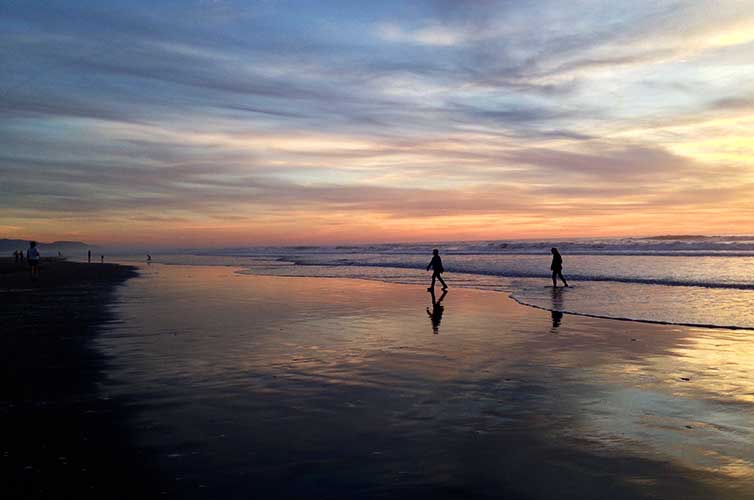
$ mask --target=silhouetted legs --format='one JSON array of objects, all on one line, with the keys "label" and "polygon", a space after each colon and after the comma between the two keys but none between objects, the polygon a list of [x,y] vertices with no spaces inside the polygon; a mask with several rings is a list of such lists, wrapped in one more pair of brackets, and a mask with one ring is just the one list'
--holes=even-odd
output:
[{"label": "silhouetted legs", "polygon": [[432,300],[432,310],[427,306],[427,313],[431,320],[433,333],[438,335],[439,331],[439,326],[442,319],[444,308],[441,304],[448,292],[444,290],[438,301],[436,299],[434,289],[430,288]]},{"label": "silhouetted legs", "polygon": [[439,280],[442,285],[442,289],[445,290],[448,288],[446,283],[444,281],[440,273],[436,272],[433,272],[431,286],[428,290],[433,290],[435,285],[436,279]]},{"label": "silhouetted legs", "polygon": [[[564,304],[563,295],[563,290],[554,286],[551,291],[551,307],[552,327],[554,329],[560,326],[563,315]],[[555,282],[555,277],[558,272],[553,272],[553,279]]]},{"label": "silhouetted legs", "polygon": [[558,270],[553,270],[552,277],[553,287],[557,286],[557,282],[556,278],[559,277],[567,288],[568,284],[562,273],[562,271]]},{"label": "silhouetted legs", "polygon": [[36,280],[38,278],[39,274],[39,269],[38,262],[34,261],[30,261],[29,263],[30,269],[30,273],[32,280]]}]

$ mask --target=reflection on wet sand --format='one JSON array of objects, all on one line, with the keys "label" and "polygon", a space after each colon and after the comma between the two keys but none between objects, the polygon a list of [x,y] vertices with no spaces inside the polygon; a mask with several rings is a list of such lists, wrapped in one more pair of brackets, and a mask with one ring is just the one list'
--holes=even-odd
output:
[{"label": "reflection on wet sand", "polygon": [[558,311],[552,310],[554,311],[551,311],[552,324],[553,328],[558,328],[560,325],[563,317],[563,313]]},{"label": "reflection on wet sand", "polygon": [[441,305],[448,292],[444,289],[439,299],[436,299],[434,288],[433,287],[430,291],[432,303],[432,307],[427,309],[427,313],[431,321],[433,333],[438,335],[439,331],[439,327],[442,320],[442,316],[444,312],[444,306]]},{"label": "reflection on wet sand", "polygon": [[564,303],[563,298],[563,288],[553,287],[551,293],[551,311],[552,325],[553,329],[557,328],[560,326],[563,316]]},{"label": "reflection on wet sand", "polygon": [[[427,308],[423,288],[352,280],[242,276],[231,269],[153,265],[121,289],[116,313],[119,319],[97,343],[111,358],[107,395],[139,401],[141,418],[132,425],[142,447],[157,453],[160,473],[176,478],[175,494],[189,498],[242,492],[258,496],[352,498],[356,490],[362,496],[588,498],[747,498],[754,489],[754,426],[750,417],[754,406],[754,332],[695,329],[573,317],[556,326],[563,335],[551,335],[555,318],[548,312],[520,306],[499,293],[454,289],[452,314],[441,319],[442,296]],[[434,331],[442,320],[443,336],[426,336],[427,311]]]}]

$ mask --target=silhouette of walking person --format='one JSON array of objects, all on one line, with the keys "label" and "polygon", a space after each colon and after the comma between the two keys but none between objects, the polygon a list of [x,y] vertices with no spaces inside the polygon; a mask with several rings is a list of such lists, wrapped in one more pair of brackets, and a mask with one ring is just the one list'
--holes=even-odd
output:
[{"label": "silhouette of walking person", "polygon": [[88,250],[87,254],[88,262],[89,263],[91,263],[91,250]]},{"label": "silhouette of walking person", "polygon": [[562,273],[563,261],[562,257],[559,252],[556,248],[551,248],[551,252],[553,256],[552,262],[550,268],[552,272],[552,277],[553,287],[557,286],[556,278],[559,277],[563,282],[565,287],[568,287],[568,284]]},{"label": "silhouette of walking person", "polygon": [[448,287],[441,275],[444,271],[441,258],[440,258],[438,249],[433,249],[433,256],[430,262],[427,267],[428,272],[431,268],[433,271],[431,285],[427,290],[430,291],[434,291],[435,281],[439,279],[443,290],[447,290]]},{"label": "silhouette of walking person", "polygon": [[444,306],[440,305],[447,294],[447,290],[444,290],[438,301],[436,299],[434,289],[431,290],[432,304],[432,308],[427,307],[426,311],[431,320],[433,333],[438,335],[439,331],[439,328],[444,310]]},{"label": "silhouette of walking person", "polygon": [[31,276],[33,280],[39,277],[39,268],[40,254],[37,248],[37,241],[31,241],[29,248],[27,251],[27,261],[30,267]]}]

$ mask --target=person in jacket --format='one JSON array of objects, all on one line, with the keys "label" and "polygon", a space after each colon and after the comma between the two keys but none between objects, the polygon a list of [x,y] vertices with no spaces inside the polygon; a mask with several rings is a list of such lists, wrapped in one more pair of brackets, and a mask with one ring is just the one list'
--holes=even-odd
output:
[{"label": "person in jacket", "polygon": [[441,275],[444,271],[441,258],[440,258],[438,249],[433,249],[433,256],[430,262],[427,267],[428,272],[431,268],[433,271],[431,286],[426,290],[433,291],[435,285],[435,281],[439,279],[439,280],[442,285],[442,290],[447,290],[448,287]]},{"label": "person in jacket", "polygon": [[39,268],[40,254],[38,250],[36,241],[31,241],[29,248],[27,251],[27,261],[29,265],[32,279],[36,279],[39,274]]},{"label": "person in jacket", "polygon": [[553,287],[557,286],[556,278],[559,277],[563,282],[565,287],[568,287],[568,284],[562,273],[563,261],[562,257],[559,252],[556,248],[551,248],[551,252],[553,256],[552,262],[550,268],[552,272],[552,277]]}]

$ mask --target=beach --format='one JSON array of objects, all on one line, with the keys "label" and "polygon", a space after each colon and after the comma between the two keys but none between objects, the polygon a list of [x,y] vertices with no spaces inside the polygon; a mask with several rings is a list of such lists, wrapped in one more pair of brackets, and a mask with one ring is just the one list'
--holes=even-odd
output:
[{"label": "beach", "polygon": [[[437,290],[434,306],[426,287],[349,279],[277,277],[242,274],[230,266],[172,266],[140,265],[139,275],[114,288],[109,308],[84,320],[98,329],[77,358],[88,370],[67,366],[78,382],[66,385],[70,426],[88,427],[86,418],[100,421],[91,450],[116,450],[117,464],[104,460],[95,474],[79,473],[67,485],[74,490],[92,476],[116,478],[99,498],[116,497],[128,486],[153,497],[198,498],[753,498],[754,492],[751,409],[754,397],[752,332],[618,321],[558,314],[519,305],[502,293],[452,288],[443,298]],[[15,470],[14,493],[40,487],[34,453],[25,454],[33,470]],[[40,426],[61,439],[47,410],[36,410]],[[26,394],[27,406],[49,399]]]},{"label": "beach", "polygon": [[2,421],[0,433],[0,496],[8,498],[132,498],[144,490],[143,483],[132,482],[136,471],[141,470],[141,458],[131,452],[128,442],[128,430],[122,427],[124,409],[116,402],[103,397],[97,386],[103,375],[105,360],[92,346],[91,342],[103,324],[113,319],[108,309],[116,288],[135,273],[132,267],[109,264],[82,264],[53,259],[42,259],[39,280],[31,281],[26,263],[15,264],[12,259],[0,259],[0,316],[2,323],[0,410]]},{"label": "beach", "polygon": [[754,0],[655,2],[388,1],[384,2],[237,1],[107,2],[73,0],[62,2],[4,2],[0,19],[3,76],[0,97],[0,499],[355,500],[386,499],[625,500],[754,500],[754,91]]}]

